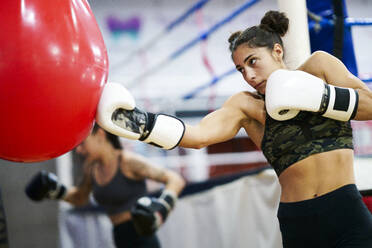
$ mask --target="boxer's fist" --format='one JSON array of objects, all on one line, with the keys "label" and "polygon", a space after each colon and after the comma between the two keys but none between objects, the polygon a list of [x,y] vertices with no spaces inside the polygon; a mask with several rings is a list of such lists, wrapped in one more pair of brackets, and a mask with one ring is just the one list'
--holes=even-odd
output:
[{"label": "boxer's fist", "polygon": [[164,191],[162,195],[158,198],[143,197],[138,200],[131,210],[132,217],[135,228],[138,234],[146,236],[155,233],[158,228],[164,223],[168,215],[173,208],[175,204],[177,198],[174,194]]},{"label": "boxer's fist", "polygon": [[166,149],[171,149],[177,146],[183,136],[185,129],[184,123],[179,119],[175,117],[163,114],[155,114],[143,111],[135,107],[135,103],[134,99],[128,90],[122,85],[115,83],[107,83],[105,86],[98,105],[96,119],[98,125],[107,131],[116,135],[130,139],[139,140]]},{"label": "boxer's fist", "polygon": [[353,118],[356,113],[358,105],[358,94],[355,89],[337,87],[327,84],[321,79],[308,73],[301,71],[292,71],[280,69],[273,72],[269,77],[266,84],[265,103],[268,114],[274,119],[282,121],[290,119],[296,116],[299,111],[307,111],[318,112],[325,117],[342,121],[347,121]]},{"label": "boxer's fist", "polygon": [[26,194],[31,200],[36,201],[40,201],[44,199],[61,199],[65,195],[66,191],[66,187],[58,182],[58,178],[55,174],[43,170],[37,173],[30,181],[27,185],[25,189]]}]

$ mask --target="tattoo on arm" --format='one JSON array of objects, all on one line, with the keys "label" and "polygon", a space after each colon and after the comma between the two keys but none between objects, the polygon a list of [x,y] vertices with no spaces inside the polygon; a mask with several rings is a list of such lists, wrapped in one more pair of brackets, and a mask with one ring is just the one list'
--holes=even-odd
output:
[{"label": "tattoo on arm", "polygon": [[131,159],[128,163],[131,168],[131,169],[135,175],[142,179],[151,179],[159,182],[163,182],[163,183],[167,181],[166,173],[162,168],[158,168],[152,165],[148,164],[148,162],[142,159]]}]

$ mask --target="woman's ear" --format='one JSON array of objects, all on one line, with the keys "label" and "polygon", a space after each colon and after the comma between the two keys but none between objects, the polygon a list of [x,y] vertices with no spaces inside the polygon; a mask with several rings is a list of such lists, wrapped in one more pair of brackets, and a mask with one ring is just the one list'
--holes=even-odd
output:
[{"label": "woman's ear", "polygon": [[272,51],[272,56],[279,62],[281,62],[283,59],[284,51],[283,53],[283,48],[279,43],[275,43],[273,48]]}]

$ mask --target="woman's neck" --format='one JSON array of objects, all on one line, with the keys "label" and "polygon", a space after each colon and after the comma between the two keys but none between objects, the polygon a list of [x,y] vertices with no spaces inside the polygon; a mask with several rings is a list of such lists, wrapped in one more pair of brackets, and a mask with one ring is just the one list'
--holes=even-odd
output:
[{"label": "woman's neck", "polygon": [[105,151],[103,151],[104,156],[103,154],[101,161],[101,166],[107,168],[114,166],[117,166],[118,162],[118,159],[121,154],[121,150],[113,149],[108,149]]}]

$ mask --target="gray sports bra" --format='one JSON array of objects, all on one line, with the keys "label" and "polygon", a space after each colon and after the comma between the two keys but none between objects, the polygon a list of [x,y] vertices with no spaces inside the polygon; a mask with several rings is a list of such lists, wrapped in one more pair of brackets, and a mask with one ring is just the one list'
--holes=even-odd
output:
[{"label": "gray sports bra", "polygon": [[92,176],[92,190],[94,198],[99,205],[102,206],[108,215],[111,215],[130,210],[130,209],[135,203],[137,199],[147,194],[146,184],[144,180],[137,180],[131,179],[125,176],[122,172],[119,165],[123,156],[119,156],[118,167],[116,173],[110,182],[102,186],[97,183],[93,175]]}]

